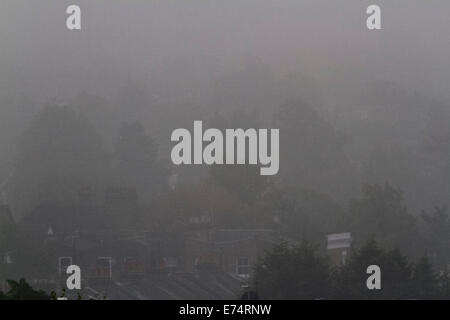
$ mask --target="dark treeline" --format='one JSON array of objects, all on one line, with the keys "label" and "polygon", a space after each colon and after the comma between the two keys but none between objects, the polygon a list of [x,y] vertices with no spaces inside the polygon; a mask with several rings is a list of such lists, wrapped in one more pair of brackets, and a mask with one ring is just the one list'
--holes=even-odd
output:
[{"label": "dark treeline", "polygon": [[41,290],[36,290],[31,287],[26,281],[26,280],[22,278],[18,281],[10,280],[7,281],[9,286],[9,291],[5,292],[0,291],[0,300],[51,300],[51,295]]},{"label": "dark treeline", "polygon": [[[435,271],[427,258],[423,257],[414,262],[409,261],[398,249],[386,250],[381,249],[374,240],[369,240],[362,246],[354,251],[346,265],[338,268],[330,266],[327,259],[317,252],[317,248],[305,241],[298,246],[291,247],[286,244],[281,244],[263,258],[257,266],[254,279],[254,287],[263,299],[450,299],[450,277],[448,273]],[[366,272],[367,267],[373,264],[378,265],[382,271],[381,290],[367,290],[366,280],[369,276]]]}]

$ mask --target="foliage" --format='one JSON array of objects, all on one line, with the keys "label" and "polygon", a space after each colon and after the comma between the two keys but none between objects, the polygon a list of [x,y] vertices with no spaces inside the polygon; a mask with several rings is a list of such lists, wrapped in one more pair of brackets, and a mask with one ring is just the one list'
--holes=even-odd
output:
[{"label": "foliage", "polygon": [[347,226],[356,240],[361,243],[373,237],[382,247],[391,248],[397,247],[407,254],[419,253],[421,240],[415,217],[409,213],[408,209],[404,203],[402,190],[392,187],[388,182],[383,185],[364,185],[362,189],[362,198],[350,201],[349,207],[349,212],[346,221]]},{"label": "foliage", "polygon": [[18,281],[11,280],[7,280],[10,290],[6,293],[0,292],[0,300],[50,300],[51,296],[41,290],[34,290],[23,278]]},{"label": "foliage", "polygon": [[167,186],[168,171],[157,158],[158,146],[154,140],[146,134],[143,126],[138,122],[132,123],[123,123],[119,131],[119,136],[115,146],[114,159],[116,164],[114,168],[114,172],[118,179],[117,183],[122,186],[135,187],[141,196],[148,198],[161,190],[163,186]]},{"label": "foliage", "polygon": [[326,297],[328,290],[328,283],[329,271],[327,262],[323,257],[319,256],[313,247],[305,241],[300,246],[291,248],[285,242],[279,245],[270,253],[264,257],[257,267],[255,273],[255,285],[261,297],[267,299],[310,299]]},{"label": "foliage", "polygon": [[[298,247],[290,247],[285,243],[276,247],[263,258],[256,267],[254,278],[255,287],[260,295],[265,299],[319,299],[323,298],[332,299],[449,299],[449,277],[448,273],[438,276],[426,257],[421,258],[415,263],[411,263],[398,249],[386,250],[381,249],[375,240],[371,239],[360,248],[352,253],[346,265],[339,267],[329,267],[327,260],[318,254],[317,249],[305,242]],[[368,277],[367,270],[368,265],[378,265],[381,270],[381,290],[367,290],[366,281]]]},{"label": "foliage", "polygon": [[100,138],[86,118],[67,107],[53,105],[46,107],[34,116],[29,127],[22,137],[15,160],[15,171],[8,189],[8,199],[15,215],[19,212],[20,216],[38,204],[50,201],[55,202],[71,202],[81,187],[94,183],[98,183],[105,174],[105,160]]},{"label": "foliage", "polygon": [[446,206],[442,206],[440,207],[435,207],[434,212],[429,214],[424,211],[421,216],[428,228],[426,237],[427,245],[429,249],[430,258],[434,265],[443,268],[445,268],[450,258],[450,221]]},{"label": "foliage", "polygon": [[347,140],[346,135],[338,130],[331,124],[321,117],[317,110],[300,99],[282,104],[276,116],[276,125],[280,130],[280,158],[283,162],[278,175],[282,184],[310,189],[323,193],[336,199],[342,199],[348,197],[351,191],[352,179],[354,175],[353,168],[344,150]]}]

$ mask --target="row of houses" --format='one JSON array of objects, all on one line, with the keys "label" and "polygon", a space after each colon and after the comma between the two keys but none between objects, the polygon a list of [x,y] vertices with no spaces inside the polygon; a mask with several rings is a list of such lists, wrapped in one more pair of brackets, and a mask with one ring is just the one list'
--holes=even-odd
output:
[{"label": "row of houses", "polygon": [[[16,226],[16,236],[32,246],[33,250],[39,251],[39,264],[45,264],[44,272],[38,274],[23,267],[24,247],[19,243],[10,248],[1,247],[3,276],[24,277],[29,270],[29,281],[46,290],[56,290],[64,286],[67,266],[74,264],[80,266],[82,273],[82,286],[88,290],[87,295],[100,297],[106,291],[109,298],[223,298],[232,299],[238,296],[243,287],[247,286],[255,265],[266,252],[282,241],[296,241],[284,237],[279,231],[268,229],[222,229],[215,226],[203,214],[184,221],[177,220],[158,222],[158,216],[149,220],[150,224],[140,222],[140,217],[151,214],[150,209],[139,205],[134,190],[120,188],[107,190],[104,204],[97,205],[84,201],[74,204],[42,204]],[[351,241],[350,234],[328,235],[328,248],[332,262],[337,265],[345,263],[346,257]],[[6,205],[0,209],[0,218],[13,220]],[[24,274],[14,275],[19,270]]]}]

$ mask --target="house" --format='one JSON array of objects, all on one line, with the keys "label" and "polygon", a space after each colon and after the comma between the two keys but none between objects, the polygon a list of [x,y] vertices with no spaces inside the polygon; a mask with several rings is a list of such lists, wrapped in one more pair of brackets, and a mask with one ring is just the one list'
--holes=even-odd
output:
[{"label": "house", "polygon": [[280,240],[278,234],[269,229],[215,229],[198,230],[193,231],[187,234],[185,245],[186,249],[185,264],[186,262],[186,271],[190,272],[209,271],[222,271],[243,278],[249,278],[258,261],[265,253],[273,248]]},{"label": "house", "polygon": [[342,266],[346,264],[348,256],[350,252],[351,244],[352,240],[351,233],[347,232],[341,233],[331,234],[327,235],[327,251],[330,261],[333,266]]}]

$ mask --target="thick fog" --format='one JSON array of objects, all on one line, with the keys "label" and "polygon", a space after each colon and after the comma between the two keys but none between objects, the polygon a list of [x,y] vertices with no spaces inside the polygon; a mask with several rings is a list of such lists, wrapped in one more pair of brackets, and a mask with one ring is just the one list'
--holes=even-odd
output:
[{"label": "thick fog", "polygon": [[[425,126],[434,104],[448,104],[449,63],[448,6],[445,1],[433,1],[432,5],[418,1],[381,1],[383,31],[369,32],[365,27],[367,1],[217,1],[77,1],[82,9],[82,31],[70,32],[65,27],[65,9],[71,1],[2,1],[0,11],[0,93],[2,97],[1,116],[1,149],[0,158],[3,178],[14,153],[18,136],[24,131],[31,116],[47,103],[67,101],[84,93],[114,100],[126,82],[137,83],[153,102],[171,106],[151,109],[149,104],[145,120],[133,106],[121,105],[114,115],[93,110],[84,110],[88,114],[97,112],[97,121],[108,122],[103,117],[111,117],[118,121],[136,118],[149,123],[158,123],[159,127],[176,128],[186,107],[199,107],[198,116],[207,118],[216,111],[225,112],[237,107],[246,107],[265,117],[270,117],[283,102],[297,97],[313,105],[337,128],[352,137],[353,119],[367,113],[367,105],[379,106],[379,112],[373,110],[368,116],[400,128],[393,140],[398,140],[407,145],[413,137],[407,135]],[[385,130],[375,127],[371,135],[386,135]],[[169,137],[162,134],[158,137],[164,145]],[[420,95],[421,103],[410,96],[415,94]],[[421,111],[423,119],[416,119]],[[365,153],[358,147],[355,152]],[[421,105],[408,105],[414,101]],[[151,133],[157,129],[148,127]]]},{"label": "thick fog", "polygon": [[444,0],[425,4],[421,1],[378,1],[383,11],[383,31],[371,33],[365,28],[365,10],[370,1],[220,1],[116,1],[77,1],[82,9],[83,32],[70,33],[64,28],[65,10],[71,1],[6,1],[1,4],[0,34],[2,43],[2,86],[23,86],[32,93],[51,97],[89,89],[110,94],[114,89],[114,78],[129,76],[157,87],[174,86],[180,91],[189,84],[193,96],[199,99],[205,95],[204,88],[212,79],[240,68],[246,56],[257,57],[271,68],[277,78],[295,71],[328,79],[327,71],[357,71],[365,76],[386,78],[409,88],[421,90],[438,97],[446,97],[448,42],[448,6]]},{"label": "thick fog", "polygon": [[[357,161],[369,155],[370,144],[381,139],[387,143],[399,141],[393,148],[408,148],[416,142],[418,132],[429,126],[430,111],[440,108],[447,112],[450,65],[447,61],[450,52],[448,11],[450,7],[445,1],[424,2],[420,1],[378,1],[382,9],[382,30],[370,33],[365,27],[367,1],[109,1],[77,1],[82,10],[82,31],[70,32],[65,27],[65,10],[71,1],[6,1],[0,3],[0,43],[1,147],[0,151],[1,177],[5,180],[10,172],[18,138],[22,134],[33,114],[48,103],[66,103],[82,94],[103,97],[107,103],[117,100],[126,83],[132,83],[141,88],[141,98],[154,104],[142,107],[124,97],[121,105],[112,110],[100,110],[99,106],[80,106],[103,134],[111,133],[104,143],[114,139],[114,121],[139,119],[144,123],[147,131],[157,136],[161,145],[168,144],[170,129],[191,124],[183,119],[183,114],[195,109],[199,118],[208,119],[216,112],[222,113],[241,107],[250,109],[263,119],[270,119],[283,102],[299,98],[317,109],[325,119],[351,139],[355,136],[356,142],[346,144],[346,152]],[[430,194],[422,206],[427,207],[434,201],[444,202],[447,196],[435,177],[426,188]],[[390,133],[376,123],[362,139],[356,119],[367,117],[390,128]],[[390,180],[386,172],[375,174],[375,180]],[[445,131],[446,121],[441,121],[442,128],[433,129]],[[162,149],[161,158],[165,157],[169,150]],[[406,193],[411,192],[406,185],[401,185]],[[437,192],[430,192],[429,188],[439,188]],[[408,164],[415,159],[404,159]],[[420,167],[411,170],[426,170]]]},{"label": "thick fog", "polygon": [[[446,206],[450,204],[450,32],[450,3],[445,0],[325,0],[38,0],[0,0],[0,253],[12,268],[0,266],[0,280],[4,277],[52,278],[57,257],[74,254],[64,252],[68,239],[76,239],[79,252],[93,252],[94,259],[105,256],[105,242],[111,256],[142,250],[151,253],[152,264],[144,266],[148,276],[162,265],[169,270],[191,273],[191,261],[200,259],[189,251],[189,241],[242,241],[261,231],[295,243],[303,239],[323,245],[327,234],[351,235],[356,248],[372,236],[385,248],[397,248],[413,260],[428,252],[433,265],[444,270],[449,261],[450,229]],[[203,121],[204,128],[277,128],[280,134],[279,174],[262,177],[254,166],[174,165],[171,159],[171,133],[178,128],[193,130],[194,120]],[[81,7],[81,30],[66,29],[66,8],[73,3]],[[382,30],[368,30],[366,9],[371,4],[380,5]],[[244,269],[256,264],[258,252],[242,265]],[[47,244],[62,244],[61,252]],[[265,280],[264,269],[255,276]],[[323,297],[322,293],[313,292],[311,298]],[[266,292],[277,292],[268,285]]]}]

